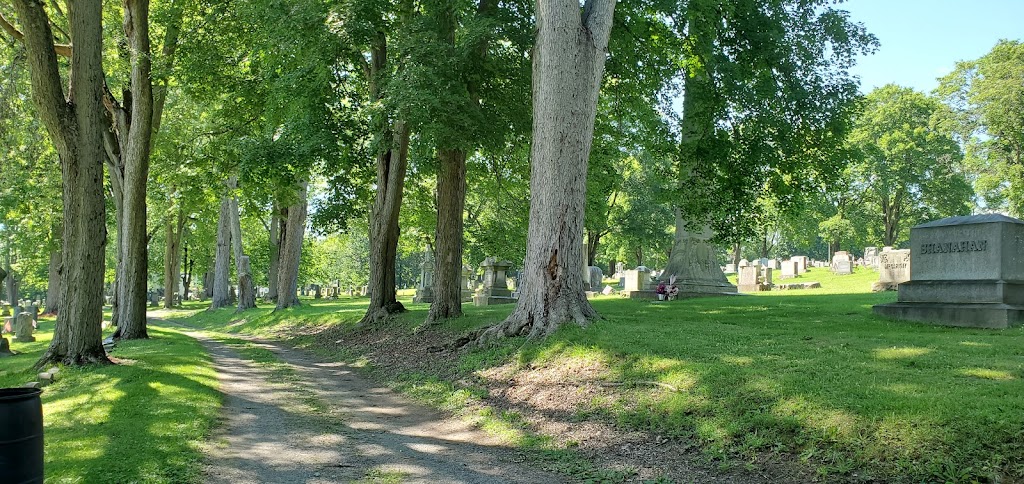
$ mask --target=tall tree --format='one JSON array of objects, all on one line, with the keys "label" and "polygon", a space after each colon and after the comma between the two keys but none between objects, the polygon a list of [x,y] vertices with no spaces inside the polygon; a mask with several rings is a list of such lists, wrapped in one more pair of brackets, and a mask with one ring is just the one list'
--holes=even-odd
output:
[{"label": "tall tree", "polygon": [[966,162],[974,175],[976,188],[990,210],[1007,210],[1018,216],[1024,215],[1024,186],[1021,182],[1021,176],[1024,171],[1024,41],[1002,40],[987,54],[976,60],[957,63],[955,71],[942,78],[938,92],[949,106],[951,115],[942,116],[943,124],[958,135],[966,150]]},{"label": "tall tree", "polygon": [[850,136],[851,143],[862,153],[863,160],[855,166],[854,173],[860,182],[866,198],[877,210],[882,228],[882,243],[887,246],[895,246],[906,228],[923,219],[942,216],[962,215],[970,212],[969,202],[973,193],[961,168],[962,152],[950,133],[932,121],[940,107],[938,101],[914,90],[888,84],[867,94],[863,113],[858,117],[855,129]]},{"label": "tall tree", "polygon": [[281,247],[279,263],[277,309],[288,308],[299,304],[297,288],[307,214],[307,198],[308,182],[303,180],[298,183],[294,202],[286,208],[287,214],[282,218],[285,222],[281,231]]},{"label": "tall tree", "polygon": [[582,9],[576,0],[538,0],[536,7],[537,28],[533,57],[533,138],[531,150],[531,204],[524,277],[517,306],[505,321],[481,330],[475,335],[478,345],[495,338],[520,335],[547,336],[565,322],[585,324],[598,316],[586,298],[581,271],[583,227],[587,166],[592,140],[598,95],[603,77],[604,65],[616,0],[587,0]]},{"label": "tall tree", "polygon": [[75,1],[69,10],[69,34],[75,47],[64,46],[59,49],[70,53],[69,83],[62,82],[53,33],[43,4],[34,0],[15,0],[14,5],[24,33],[23,37],[28,57],[34,102],[61,160],[64,210],[61,286],[63,310],[59,312],[52,342],[36,366],[56,362],[74,365],[108,361],[101,340],[104,248],[106,244],[103,181],[105,108],[102,99],[104,84],[102,65],[102,10],[100,0]]}]

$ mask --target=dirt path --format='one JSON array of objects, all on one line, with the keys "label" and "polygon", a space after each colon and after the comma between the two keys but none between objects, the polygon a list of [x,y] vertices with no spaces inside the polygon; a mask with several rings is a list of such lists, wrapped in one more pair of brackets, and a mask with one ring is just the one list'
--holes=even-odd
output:
[{"label": "dirt path", "polygon": [[202,342],[212,356],[225,398],[221,429],[213,436],[207,471],[207,483],[274,482],[333,483],[365,480],[380,482],[479,483],[507,482],[540,483],[566,481],[566,477],[541,471],[526,464],[514,449],[502,446],[496,438],[460,420],[445,417],[432,409],[415,404],[390,390],[360,377],[355,369],[340,363],[319,361],[306,354],[263,342],[250,343],[273,352],[281,361],[275,370],[241,357],[233,348],[197,332],[187,333]]}]

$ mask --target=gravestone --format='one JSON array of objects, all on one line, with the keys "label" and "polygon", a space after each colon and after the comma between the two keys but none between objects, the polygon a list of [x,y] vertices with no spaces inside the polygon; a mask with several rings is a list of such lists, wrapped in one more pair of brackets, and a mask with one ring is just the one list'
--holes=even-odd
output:
[{"label": "gravestone", "polygon": [[908,249],[894,250],[882,253],[877,256],[879,260],[879,281],[872,284],[872,291],[877,291],[896,290],[898,285],[910,280],[910,259],[911,257],[909,248]]},{"label": "gravestone", "polygon": [[594,289],[601,288],[603,279],[603,272],[600,267],[594,266],[588,267],[589,273],[589,281],[590,287]]},{"label": "gravestone", "polygon": [[807,256],[792,256],[791,260],[798,262],[797,269],[797,275],[802,274],[806,272],[809,266],[809,260]]},{"label": "gravestone", "polygon": [[473,270],[468,266],[464,264],[462,268],[461,281],[462,301],[468,302],[472,301],[476,286],[475,280],[473,277]]},{"label": "gravestone", "polygon": [[838,275],[848,275],[853,273],[853,265],[851,257],[846,251],[837,251],[833,256],[831,267],[832,272]]},{"label": "gravestone", "polygon": [[[944,325],[986,328],[1007,328],[1024,322],[1024,257],[1024,221],[997,214],[945,218],[911,228],[910,280],[898,285],[898,302],[873,306],[874,313],[896,319],[921,321]],[[883,250],[882,255],[892,252]]]},{"label": "gravestone", "polygon": [[737,287],[740,292],[759,292],[761,289],[759,281],[759,268],[752,266],[740,267]]},{"label": "gravestone", "polygon": [[762,278],[761,282],[766,285],[771,286],[773,282],[773,268],[769,267],[762,267]]},{"label": "gravestone", "polygon": [[868,266],[878,270],[880,262],[879,259],[879,251],[877,247],[865,247],[864,252],[864,257],[865,261]]},{"label": "gravestone", "polygon": [[433,253],[429,245],[424,252],[424,258],[420,265],[421,271],[421,276],[417,286],[415,295],[413,301],[417,303],[432,303],[434,299],[433,295],[433,291],[435,263]]},{"label": "gravestone", "polygon": [[620,277],[623,273],[624,269],[624,264],[621,262],[617,262],[615,266],[616,272],[615,271],[616,277]]},{"label": "gravestone", "polygon": [[34,326],[31,314],[27,313],[21,313],[15,321],[15,341],[20,342],[33,342],[36,340],[33,334]]},{"label": "gravestone", "polygon": [[650,270],[644,266],[639,266],[634,269],[624,271],[623,291],[627,296],[632,297],[631,293],[636,292],[653,290],[653,286],[650,277]]},{"label": "gravestone", "polygon": [[500,304],[508,304],[515,303],[516,299],[512,297],[512,293],[507,286],[507,271],[511,266],[511,262],[505,261],[498,261],[493,257],[489,257],[480,265],[485,269],[483,287],[474,297],[474,305],[479,306],[484,306]]},{"label": "gravestone", "polygon": [[777,259],[768,259],[766,266],[772,268],[772,269],[777,271],[781,269],[781,261]]},{"label": "gravestone", "polygon": [[[658,281],[670,285],[674,276],[678,291],[676,298],[685,298],[727,295],[735,295],[737,291],[736,286],[732,285],[722,270],[717,257],[717,249],[710,241],[713,235],[710,229],[706,227],[699,232],[691,231],[677,213],[676,224],[676,237],[666,268],[659,274]],[[652,291],[645,294],[644,298],[657,299],[657,294]]]},{"label": "gravestone", "polygon": [[792,278],[798,276],[798,269],[799,263],[794,260],[786,260],[781,263],[781,269],[780,279]]},{"label": "gravestone", "polygon": [[726,274],[733,274],[737,272],[737,265],[733,263],[729,263],[724,266],[723,272]]},{"label": "gravestone", "polygon": [[0,358],[14,355],[10,348],[10,343],[6,338],[0,337]]},{"label": "gravestone", "polygon": [[741,259],[738,264],[738,268],[746,267],[750,265],[750,263],[747,259],[743,258],[745,259]]},{"label": "gravestone", "polygon": [[602,291],[602,294],[606,296],[611,295],[614,291],[614,289],[609,285],[605,285]]}]

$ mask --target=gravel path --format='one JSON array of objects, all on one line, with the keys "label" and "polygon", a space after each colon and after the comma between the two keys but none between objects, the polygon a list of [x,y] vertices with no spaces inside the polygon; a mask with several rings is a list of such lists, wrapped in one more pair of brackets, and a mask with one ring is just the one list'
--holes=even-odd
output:
[{"label": "gravel path", "polygon": [[333,483],[359,481],[454,483],[522,482],[527,483],[565,482],[567,477],[541,471],[526,464],[515,450],[501,445],[501,441],[461,420],[445,417],[435,410],[412,403],[389,389],[362,378],[354,368],[341,363],[320,361],[302,352],[262,342],[250,342],[271,351],[293,371],[253,363],[228,346],[197,332],[187,333],[202,342],[212,356],[225,398],[221,429],[214,434],[209,451],[207,483],[273,482]]}]

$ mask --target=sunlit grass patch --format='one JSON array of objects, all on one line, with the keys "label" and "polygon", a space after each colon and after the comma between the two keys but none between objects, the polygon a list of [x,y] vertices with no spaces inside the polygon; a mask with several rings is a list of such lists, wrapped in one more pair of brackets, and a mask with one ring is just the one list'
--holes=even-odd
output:
[{"label": "sunlit grass patch", "polygon": [[[877,273],[860,267],[853,275],[839,276],[817,267],[793,281],[819,281],[822,289],[768,292],[755,295],[654,302],[600,296],[591,301],[603,318],[584,328],[568,324],[543,342],[514,338],[502,344],[461,353],[455,363],[456,376],[421,368],[406,372],[395,380],[398,387],[438,407],[484,404],[487,398],[478,380],[561,378],[559,384],[600,384],[615,391],[587,400],[574,412],[578,419],[597,418],[691,442],[719,462],[735,458],[754,463],[757,453],[797,456],[823,479],[856,474],[886,481],[920,482],[970,480],[1011,482],[1024,479],[1024,432],[1024,328],[989,330],[943,327],[883,319],[872,314],[871,306],[896,300],[895,292],[870,293]],[[247,315],[242,331],[293,335],[305,328],[350,328],[365,312],[365,299],[320,301],[290,312]],[[502,320],[514,306],[464,307],[466,316],[442,326],[453,336]],[[408,303],[411,312],[397,317],[390,331],[404,333],[424,320],[429,305]],[[210,328],[227,327],[234,315],[198,314]],[[500,434],[509,422],[489,424]]]},{"label": "sunlit grass patch", "polygon": [[[65,367],[60,371],[57,382],[45,388],[42,395],[44,416],[45,463],[47,482],[148,482],[185,483],[201,481],[201,446],[213,423],[221,404],[215,375],[209,357],[197,342],[175,330],[155,327],[149,327],[150,340],[120,342],[111,355],[133,364],[94,366],[79,368]],[[43,323],[37,336],[40,340],[32,350],[17,357],[0,360],[0,367],[9,373],[0,376],[0,386],[17,386],[36,377],[30,367],[41,354],[52,335],[52,323]]]},{"label": "sunlit grass patch", "polygon": [[977,378],[992,380],[1012,380],[1016,378],[1012,373],[1005,371],[983,368],[968,368],[959,371],[961,374]]}]

